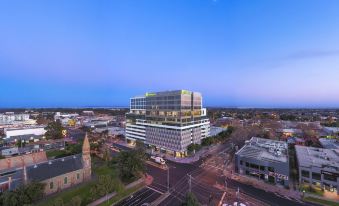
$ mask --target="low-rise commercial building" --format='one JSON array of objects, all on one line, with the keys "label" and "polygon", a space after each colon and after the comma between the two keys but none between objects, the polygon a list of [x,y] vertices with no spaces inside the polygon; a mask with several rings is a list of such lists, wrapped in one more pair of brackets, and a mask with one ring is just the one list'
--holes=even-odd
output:
[{"label": "low-rise commercial building", "polygon": [[320,187],[321,188],[339,194],[339,149],[327,149],[310,147],[300,146],[295,146],[297,158],[299,174],[299,178],[300,184],[304,183]]},{"label": "low-rise commercial building", "polygon": [[320,138],[319,141],[323,148],[328,149],[339,149],[339,140],[335,138]]},{"label": "low-rise commercial building", "polygon": [[254,177],[260,180],[274,184],[282,185],[287,187],[289,184],[289,162],[287,146],[286,142],[266,139],[253,137],[248,141],[246,143],[235,155],[235,171],[240,174],[249,176]]},{"label": "low-rise commercial building", "polygon": [[17,121],[25,121],[29,120],[29,114],[24,114],[26,113],[20,114],[15,114],[12,112],[8,112],[4,114],[0,114],[0,123],[3,124],[7,124]]},{"label": "low-rise commercial building", "polygon": [[8,142],[8,141],[15,142],[19,140],[25,140],[28,138],[30,139],[28,140],[41,139],[45,135],[46,131],[44,127],[25,127],[23,128],[5,128],[4,131],[5,136],[4,140]]}]

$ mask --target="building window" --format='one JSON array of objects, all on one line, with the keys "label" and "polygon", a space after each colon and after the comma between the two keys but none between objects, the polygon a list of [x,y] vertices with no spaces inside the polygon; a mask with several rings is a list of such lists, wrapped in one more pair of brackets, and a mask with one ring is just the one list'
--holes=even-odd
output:
[{"label": "building window", "polygon": [[80,175],[81,174],[77,173],[77,179],[80,179]]},{"label": "building window", "polygon": [[254,169],[259,169],[259,165],[254,164],[250,164],[250,167]]},{"label": "building window", "polygon": [[67,177],[64,177],[64,184],[67,184]]},{"label": "building window", "polygon": [[302,170],[301,173],[302,177],[304,177],[309,178],[310,174],[309,171]]},{"label": "building window", "polygon": [[324,173],[324,179],[330,181],[337,182],[337,178],[335,174],[329,173]]},{"label": "building window", "polygon": [[49,186],[51,190],[52,188],[53,190],[54,185],[53,182],[50,182]]},{"label": "building window", "polygon": [[263,171],[265,170],[265,166],[260,166],[260,170]]},{"label": "building window", "polygon": [[273,172],[274,172],[274,168],[272,167],[268,167],[268,171]]},{"label": "building window", "polygon": [[240,165],[244,164],[243,163],[242,159],[241,161],[240,159]]},{"label": "building window", "polygon": [[321,180],[321,174],[319,173],[314,173],[313,171],[312,175],[312,179],[319,180]]},{"label": "building window", "polygon": [[245,163],[247,168],[248,166],[249,168],[249,163],[248,162]]}]

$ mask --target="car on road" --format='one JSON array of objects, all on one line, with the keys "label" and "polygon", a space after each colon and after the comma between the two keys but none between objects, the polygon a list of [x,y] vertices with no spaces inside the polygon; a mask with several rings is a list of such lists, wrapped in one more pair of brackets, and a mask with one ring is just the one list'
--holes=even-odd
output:
[{"label": "car on road", "polygon": [[155,162],[162,165],[165,165],[166,162],[165,161],[162,157],[152,156],[151,155],[151,159]]}]

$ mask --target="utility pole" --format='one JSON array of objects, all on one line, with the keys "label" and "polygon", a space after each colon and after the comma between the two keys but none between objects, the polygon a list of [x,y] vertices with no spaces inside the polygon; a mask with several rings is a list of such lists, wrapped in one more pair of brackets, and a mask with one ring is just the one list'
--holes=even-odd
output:
[{"label": "utility pole", "polygon": [[240,191],[239,190],[239,186],[236,193],[237,201],[237,205],[241,205],[239,203],[239,195]]},{"label": "utility pole", "polygon": [[189,175],[189,191],[191,194],[191,175]]},{"label": "utility pole", "polygon": [[167,187],[168,193],[170,191],[169,184],[169,173],[170,167],[168,167],[167,172]]}]

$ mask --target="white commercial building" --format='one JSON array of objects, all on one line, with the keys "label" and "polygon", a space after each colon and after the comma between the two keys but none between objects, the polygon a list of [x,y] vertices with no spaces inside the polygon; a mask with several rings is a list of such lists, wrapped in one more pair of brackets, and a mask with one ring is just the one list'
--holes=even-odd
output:
[{"label": "white commercial building", "polygon": [[202,95],[197,92],[193,92],[185,90],[177,90],[175,91],[170,91],[151,93],[145,93],[147,95],[135,97],[130,99],[130,112],[126,114],[126,139],[131,142],[135,142],[137,140],[141,141],[148,145],[177,156],[185,156],[187,152],[187,146],[193,143],[200,144],[202,139],[208,137],[210,130],[210,124],[209,120],[206,116],[206,109],[202,107]]},{"label": "white commercial building", "polygon": [[29,114],[18,114],[10,113],[6,113],[4,114],[0,114],[0,124],[10,124],[17,121],[25,121],[29,120]]},{"label": "white commercial building", "polygon": [[38,136],[43,135],[47,132],[46,131],[44,127],[29,127],[27,128],[5,128],[4,131],[5,137],[6,139],[17,136],[28,135],[34,135]]}]

